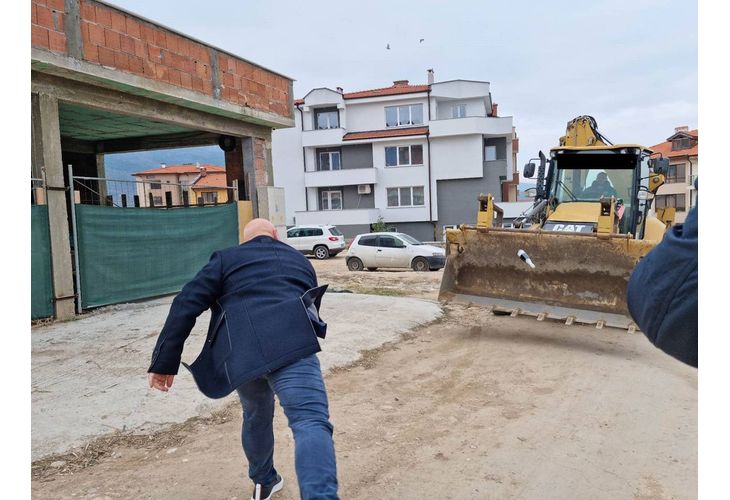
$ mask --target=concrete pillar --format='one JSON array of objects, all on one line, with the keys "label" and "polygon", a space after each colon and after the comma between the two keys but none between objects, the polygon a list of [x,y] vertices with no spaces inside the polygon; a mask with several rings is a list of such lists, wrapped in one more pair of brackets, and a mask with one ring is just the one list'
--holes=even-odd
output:
[{"label": "concrete pillar", "polygon": [[[272,155],[272,142],[270,137],[264,140],[264,151],[266,178],[265,186],[274,186],[274,177]],[[262,185],[259,180],[258,186]]]},{"label": "concrete pillar", "polygon": [[256,188],[256,172],[255,165],[256,161],[255,154],[255,138],[251,137],[244,137],[241,141],[242,148],[243,174],[246,182],[245,187],[247,194],[247,199],[252,202],[253,212],[254,217],[259,217],[258,206],[258,200]]},{"label": "concrete pillar", "polygon": [[42,178],[42,172],[43,158],[39,111],[38,98],[38,94],[31,94],[31,177],[39,179]]},{"label": "concrete pillar", "polygon": [[39,132],[33,134],[33,149],[37,152],[41,166],[45,169],[49,220],[53,285],[54,290],[55,314],[57,319],[68,319],[73,317],[75,313],[74,291],[66,192],[64,184],[64,178],[61,147],[58,102],[55,97],[45,94],[32,95],[32,115],[35,129]]}]

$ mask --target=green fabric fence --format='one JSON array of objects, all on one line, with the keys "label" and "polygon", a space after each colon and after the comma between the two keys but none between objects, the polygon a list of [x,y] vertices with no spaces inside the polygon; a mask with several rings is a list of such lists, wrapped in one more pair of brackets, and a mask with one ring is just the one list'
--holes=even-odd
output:
[{"label": "green fabric fence", "polygon": [[82,307],[87,308],[142,299],[177,292],[207,262],[213,251],[238,244],[238,224],[236,203],[210,207],[196,207],[173,209],[121,208],[86,205],[76,205]]},{"label": "green fabric fence", "polygon": [[31,318],[36,319],[48,317],[54,315],[52,275],[48,211],[46,204],[31,206]]}]

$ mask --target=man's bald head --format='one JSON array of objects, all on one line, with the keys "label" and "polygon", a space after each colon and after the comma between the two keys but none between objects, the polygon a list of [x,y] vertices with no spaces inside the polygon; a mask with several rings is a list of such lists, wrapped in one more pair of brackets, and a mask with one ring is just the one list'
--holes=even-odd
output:
[{"label": "man's bald head", "polygon": [[260,236],[268,236],[278,240],[278,234],[275,227],[268,220],[261,218],[256,218],[247,223],[244,229],[243,237],[245,242],[249,241],[254,238]]}]

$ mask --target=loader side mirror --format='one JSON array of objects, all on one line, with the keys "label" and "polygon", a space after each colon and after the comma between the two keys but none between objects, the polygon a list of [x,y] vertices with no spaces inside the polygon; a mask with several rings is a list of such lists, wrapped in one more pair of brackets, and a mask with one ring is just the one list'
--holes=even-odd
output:
[{"label": "loader side mirror", "polygon": [[669,159],[662,157],[660,158],[654,158],[649,160],[649,165],[652,169],[654,173],[666,175],[669,169]]},{"label": "loader side mirror", "polygon": [[531,178],[534,176],[535,170],[535,164],[533,163],[528,163],[524,165],[523,176],[527,178]]}]

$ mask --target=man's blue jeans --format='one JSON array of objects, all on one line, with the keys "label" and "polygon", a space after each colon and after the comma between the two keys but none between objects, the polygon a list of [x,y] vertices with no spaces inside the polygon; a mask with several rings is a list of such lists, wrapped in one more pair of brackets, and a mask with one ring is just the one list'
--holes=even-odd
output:
[{"label": "man's blue jeans", "polygon": [[243,417],[242,442],[244,451],[249,463],[249,477],[256,483],[268,486],[275,482],[277,473],[273,464],[274,442],[273,426],[274,404],[274,393],[278,398],[292,430],[295,442],[295,466],[302,499],[338,499],[335,454],[332,436],[333,428],[329,420],[327,395],[318,358],[314,354],[239,387],[237,391],[243,407]]}]

